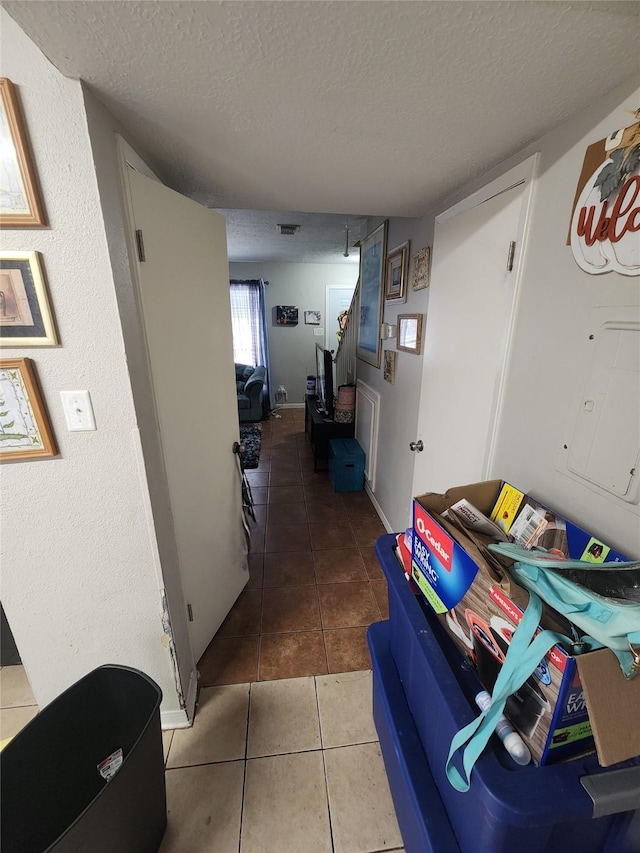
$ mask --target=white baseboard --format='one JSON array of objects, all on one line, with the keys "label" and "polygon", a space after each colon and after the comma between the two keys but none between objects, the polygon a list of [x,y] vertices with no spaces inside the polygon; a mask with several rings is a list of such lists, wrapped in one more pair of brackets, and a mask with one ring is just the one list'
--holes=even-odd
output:
[{"label": "white baseboard", "polygon": [[161,711],[161,726],[163,730],[168,729],[188,728],[192,725],[195,713],[195,707],[197,696],[197,683],[198,675],[197,670],[193,669],[191,673],[189,686],[186,699],[186,705],[184,709],[172,711]]},{"label": "white baseboard", "polygon": [[395,532],[387,519],[374,495],[370,488],[369,484],[365,481],[365,491],[368,495],[372,502],[380,518],[388,533],[391,533]]},{"label": "white baseboard", "polygon": [[302,402],[303,403],[285,403],[277,405],[275,411],[279,409],[303,409],[306,403]]}]

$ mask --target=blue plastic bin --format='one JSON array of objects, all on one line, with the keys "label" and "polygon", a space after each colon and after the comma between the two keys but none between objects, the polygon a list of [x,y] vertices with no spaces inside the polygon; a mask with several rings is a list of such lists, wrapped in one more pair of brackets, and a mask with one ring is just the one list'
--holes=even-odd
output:
[{"label": "blue plastic bin", "polygon": [[[388,582],[389,600],[388,644],[416,733],[461,853],[564,853],[575,850],[584,853],[638,853],[640,845],[640,761],[636,759],[606,770],[600,767],[595,754],[557,765],[517,767],[495,736],[473,769],[470,792],[460,793],[450,786],[444,770],[452,736],[478,714],[473,697],[482,688],[475,674],[426,605],[412,593],[394,553],[395,537],[387,534],[377,541],[376,552]],[[593,801],[582,783],[590,784],[594,777],[611,785],[610,796]],[[395,723],[384,737],[376,718],[381,741],[394,739],[394,750],[402,753],[402,739]],[[374,695],[391,691],[380,669],[374,667]],[[399,774],[387,765],[394,801],[408,797],[407,789],[394,791]],[[407,853],[422,853],[423,848],[405,838]],[[370,642],[377,636],[372,626]],[[407,737],[406,723],[401,736]]]},{"label": "blue plastic bin", "polygon": [[329,472],[333,490],[339,492],[361,491],[364,486],[365,453],[355,438],[351,438],[330,440],[329,463]]}]

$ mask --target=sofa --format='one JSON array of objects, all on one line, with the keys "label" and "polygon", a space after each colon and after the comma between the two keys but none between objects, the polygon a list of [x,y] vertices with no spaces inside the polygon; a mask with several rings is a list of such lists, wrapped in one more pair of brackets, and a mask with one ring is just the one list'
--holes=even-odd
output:
[{"label": "sofa", "polygon": [[263,417],[263,388],[266,377],[266,368],[261,365],[255,366],[235,363],[237,398],[239,418],[239,422],[253,422],[260,421]]}]

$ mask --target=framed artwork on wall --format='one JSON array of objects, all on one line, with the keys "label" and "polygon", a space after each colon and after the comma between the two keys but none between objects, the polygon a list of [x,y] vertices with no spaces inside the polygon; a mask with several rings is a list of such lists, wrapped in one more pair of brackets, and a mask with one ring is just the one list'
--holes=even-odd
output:
[{"label": "framed artwork on wall", "polygon": [[417,355],[421,354],[423,314],[405,314],[397,317],[397,336],[396,349]]},{"label": "framed artwork on wall", "polygon": [[7,252],[0,252],[0,344],[5,347],[53,346],[59,343],[56,332],[39,254],[35,252]]},{"label": "framed artwork on wall", "polygon": [[383,378],[391,384],[395,384],[396,379],[397,357],[397,352],[394,350],[384,350],[384,359]]},{"label": "framed artwork on wall", "polygon": [[276,325],[290,326],[294,326],[298,324],[298,308],[294,306],[286,306],[276,306]]},{"label": "framed artwork on wall", "polygon": [[410,242],[411,241],[407,241],[388,253],[386,261],[385,290],[385,300],[389,301],[406,302],[407,294],[406,295]]},{"label": "framed artwork on wall", "polygon": [[29,149],[26,131],[22,118],[15,88],[9,78],[0,78],[0,226],[6,227],[45,226],[46,221],[37,183],[35,171]]},{"label": "framed artwork on wall", "polygon": [[362,241],[360,253],[360,295],[356,347],[357,357],[377,368],[380,368],[381,350],[381,341],[380,334],[383,305],[383,285],[386,255],[388,221],[387,219]]},{"label": "framed artwork on wall", "polygon": [[51,457],[56,456],[58,452],[46,409],[38,387],[32,361],[26,357],[18,359],[0,359],[0,462]]},{"label": "framed artwork on wall", "polygon": [[309,311],[304,311],[304,321],[306,325],[314,325],[319,326],[321,323],[321,311],[313,310]]},{"label": "framed artwork on wall", "polygon": [[412,279],[412,290],[417,291],[428,287],[430,282],[430,263],[431,251],[430,247],[425,247],[413,256]]}]

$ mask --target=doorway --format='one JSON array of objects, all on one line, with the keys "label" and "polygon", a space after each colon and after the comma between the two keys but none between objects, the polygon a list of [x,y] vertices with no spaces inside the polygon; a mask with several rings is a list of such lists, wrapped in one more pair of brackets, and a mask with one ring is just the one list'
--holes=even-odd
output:
[{"label": "doorway", "polygon": [[415,453],[413,494],[445,490],[450,486],[482,480],[490,476],[516,305],[519,279],[536,158],[535,156],[436,218],[431,289],[426,326],[417,437],[423,441],[424,451]]}]

